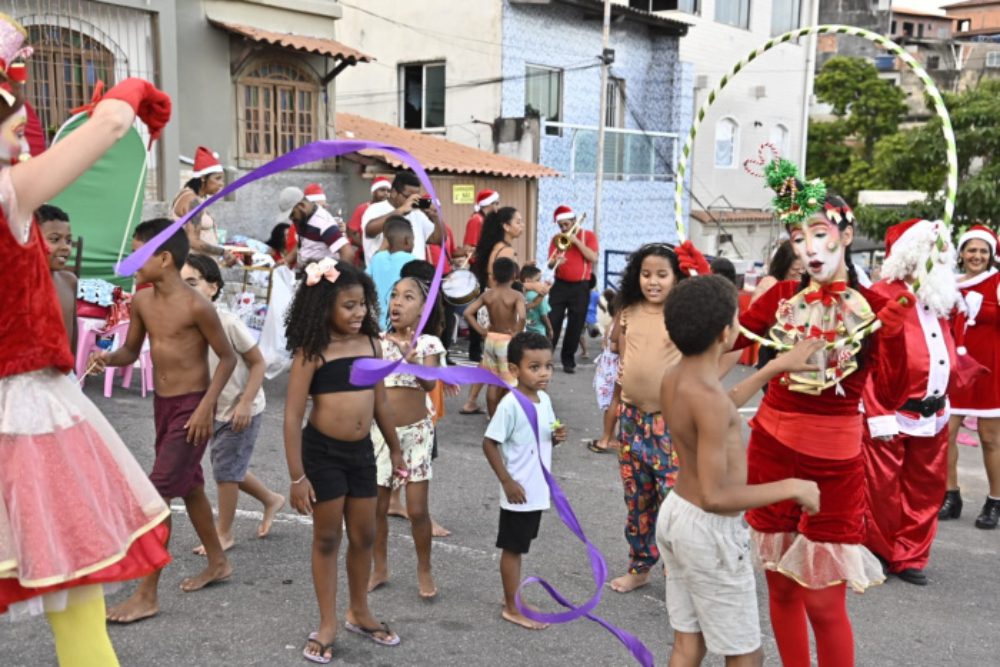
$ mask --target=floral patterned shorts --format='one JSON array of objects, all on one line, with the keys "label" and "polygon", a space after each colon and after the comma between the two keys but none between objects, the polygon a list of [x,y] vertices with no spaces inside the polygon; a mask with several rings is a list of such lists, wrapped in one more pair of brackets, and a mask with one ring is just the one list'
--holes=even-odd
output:
[{"label": "floral patterned shorts", "polygon": [[[429,416],[420,421],[409,425],[397,427],[397,436],[399,440],[404,462],[409,474],[405,482],[416,482],[429,481],[432,477],[432,451],[434,440],[434,424]],[[373,425],[371,435],[376,459],[377,473],[377,485],[389,488],[393,482],[393,474],[388,446],[377,426]]]}]

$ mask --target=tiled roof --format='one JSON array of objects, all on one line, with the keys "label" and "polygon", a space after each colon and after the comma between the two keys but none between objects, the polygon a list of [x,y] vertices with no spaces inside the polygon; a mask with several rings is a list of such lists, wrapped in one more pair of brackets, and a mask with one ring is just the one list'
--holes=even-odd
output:
[{"label": "tiled roof", "polygon": [[[619,18],[630,19],[675,36],[682,36],[686,34],[690,24],[682,20],[678,20],[677,12],[672,12],[676,17],[668,17],[659,14],[630,7],[626,4],[612,3],[611,8],[612,20]],[[511,0],[516,4],[534,5],[556,3],[580,8],[589,14],[593,14],[599,16],[603,15],[603,0]]]},{"label": "tiled roof", "polygon": [[332,39],[286,33],[275,32],[245,25],[209,20],[213,25],[229,32],[256,41],[299,51],[332,57],[353,64],[357,62],[372,62],[374,58],[357,50]]},{"label": "tiled roof", "polygon": [[941,6],[940,8],[945,10],[970,7],[985,6],[993,4],[998,4],[998,0],[966,0]]},{"label": "tiled roof", "polygon": [[[428,172],[489,175],[522,178],[533,178],[547,176],[558,176],[557,172],[542,165],[492,153],[453,142],[439,137],[405,129],[352,114],[336,113],[336,138],[377,141],[404,149],[413,155]],[[362,154],[375,157],[395,167],[404,167],[403,163],[393,156],[377,151],[363,151]]]}]

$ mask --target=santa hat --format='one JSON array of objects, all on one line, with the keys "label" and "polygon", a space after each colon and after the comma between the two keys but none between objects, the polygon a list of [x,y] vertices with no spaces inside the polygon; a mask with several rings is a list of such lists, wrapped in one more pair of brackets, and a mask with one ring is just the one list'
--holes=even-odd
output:
[{"label": "santa hat", "polygon": [[373,193],[380,189],[391,189],[391,182],[387,177],[381,176],[374,179],[371,185],[371,192]]},{"label": "santa hat", "polygon": [[921,304],[927,306],[939,317],[948,317],[956,306],[960,307],[961,299],[955,280],[956,253],[951,243],[946,241],[944,248],[938,248],[938,239],[947,237],[947,229],[941,221],[931,221],[919,219],[911,219],[889,227],[886,233],[885,242],[886,257],[880,274],[885,279],[902,281],[912,277],[919,281],[917,297]]},{"label": "santa hat", "polygon": [[311,202],[326,202],[327,199],[323,190],[319,184],[312,183],[307,185],[304,190],[304,194],[306,199]]},{"label": "santa hat", "polygon": [[555,209],[554,216],[554,221],[557,223],[561,221],[575,218],[577,216],[570,207],[565,205],[561,205]]},{"label": "santa hat", "polygon": [[476,197],[476,203],[474,207],[475,212],[483,208],[499,201],[500,197],[498,192],[487,189],[478,193]]},{"label": "santa hat", "polygon": [[997,235],[989,228],[983,225],[975,225],[971,227],[959,238],[958,247],[960,250],[969,240],[980,240],[985,242],[990,248],[991,252],[991,256],[996,255],[997,249]]},{"label": "santa hat", "polygon": [[218,154],[203,146],[199,146],[196,150],[192,174],[194,178],[201,178],[214,173],[222,173],[223,169],[218,159]]}]

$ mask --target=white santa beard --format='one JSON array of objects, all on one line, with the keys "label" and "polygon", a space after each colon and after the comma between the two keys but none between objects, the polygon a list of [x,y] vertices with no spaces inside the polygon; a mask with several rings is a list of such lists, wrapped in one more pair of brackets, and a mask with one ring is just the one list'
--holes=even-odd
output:
[{"label": "white santa beard", "polygon": [[962,301],[957,285],[957,279],[950,266],[940,265],[928,272],[924,272],[920,277],[920,283],[917,295],[919,302],[928,307],[939,318],[948,318],[956,306],[961,307]]}]

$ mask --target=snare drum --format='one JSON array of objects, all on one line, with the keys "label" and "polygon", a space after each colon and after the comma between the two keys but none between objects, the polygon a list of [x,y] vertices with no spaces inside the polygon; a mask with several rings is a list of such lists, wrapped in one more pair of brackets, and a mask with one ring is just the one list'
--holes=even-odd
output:
[{"label": "snare drum", "polygon": [[454,306],[460,306],[468,304],[475,300],[480,295],[480,287],[476,278],[472,271],[467,269],[456,269],[441,282],[441,290],[445,301]]}]

